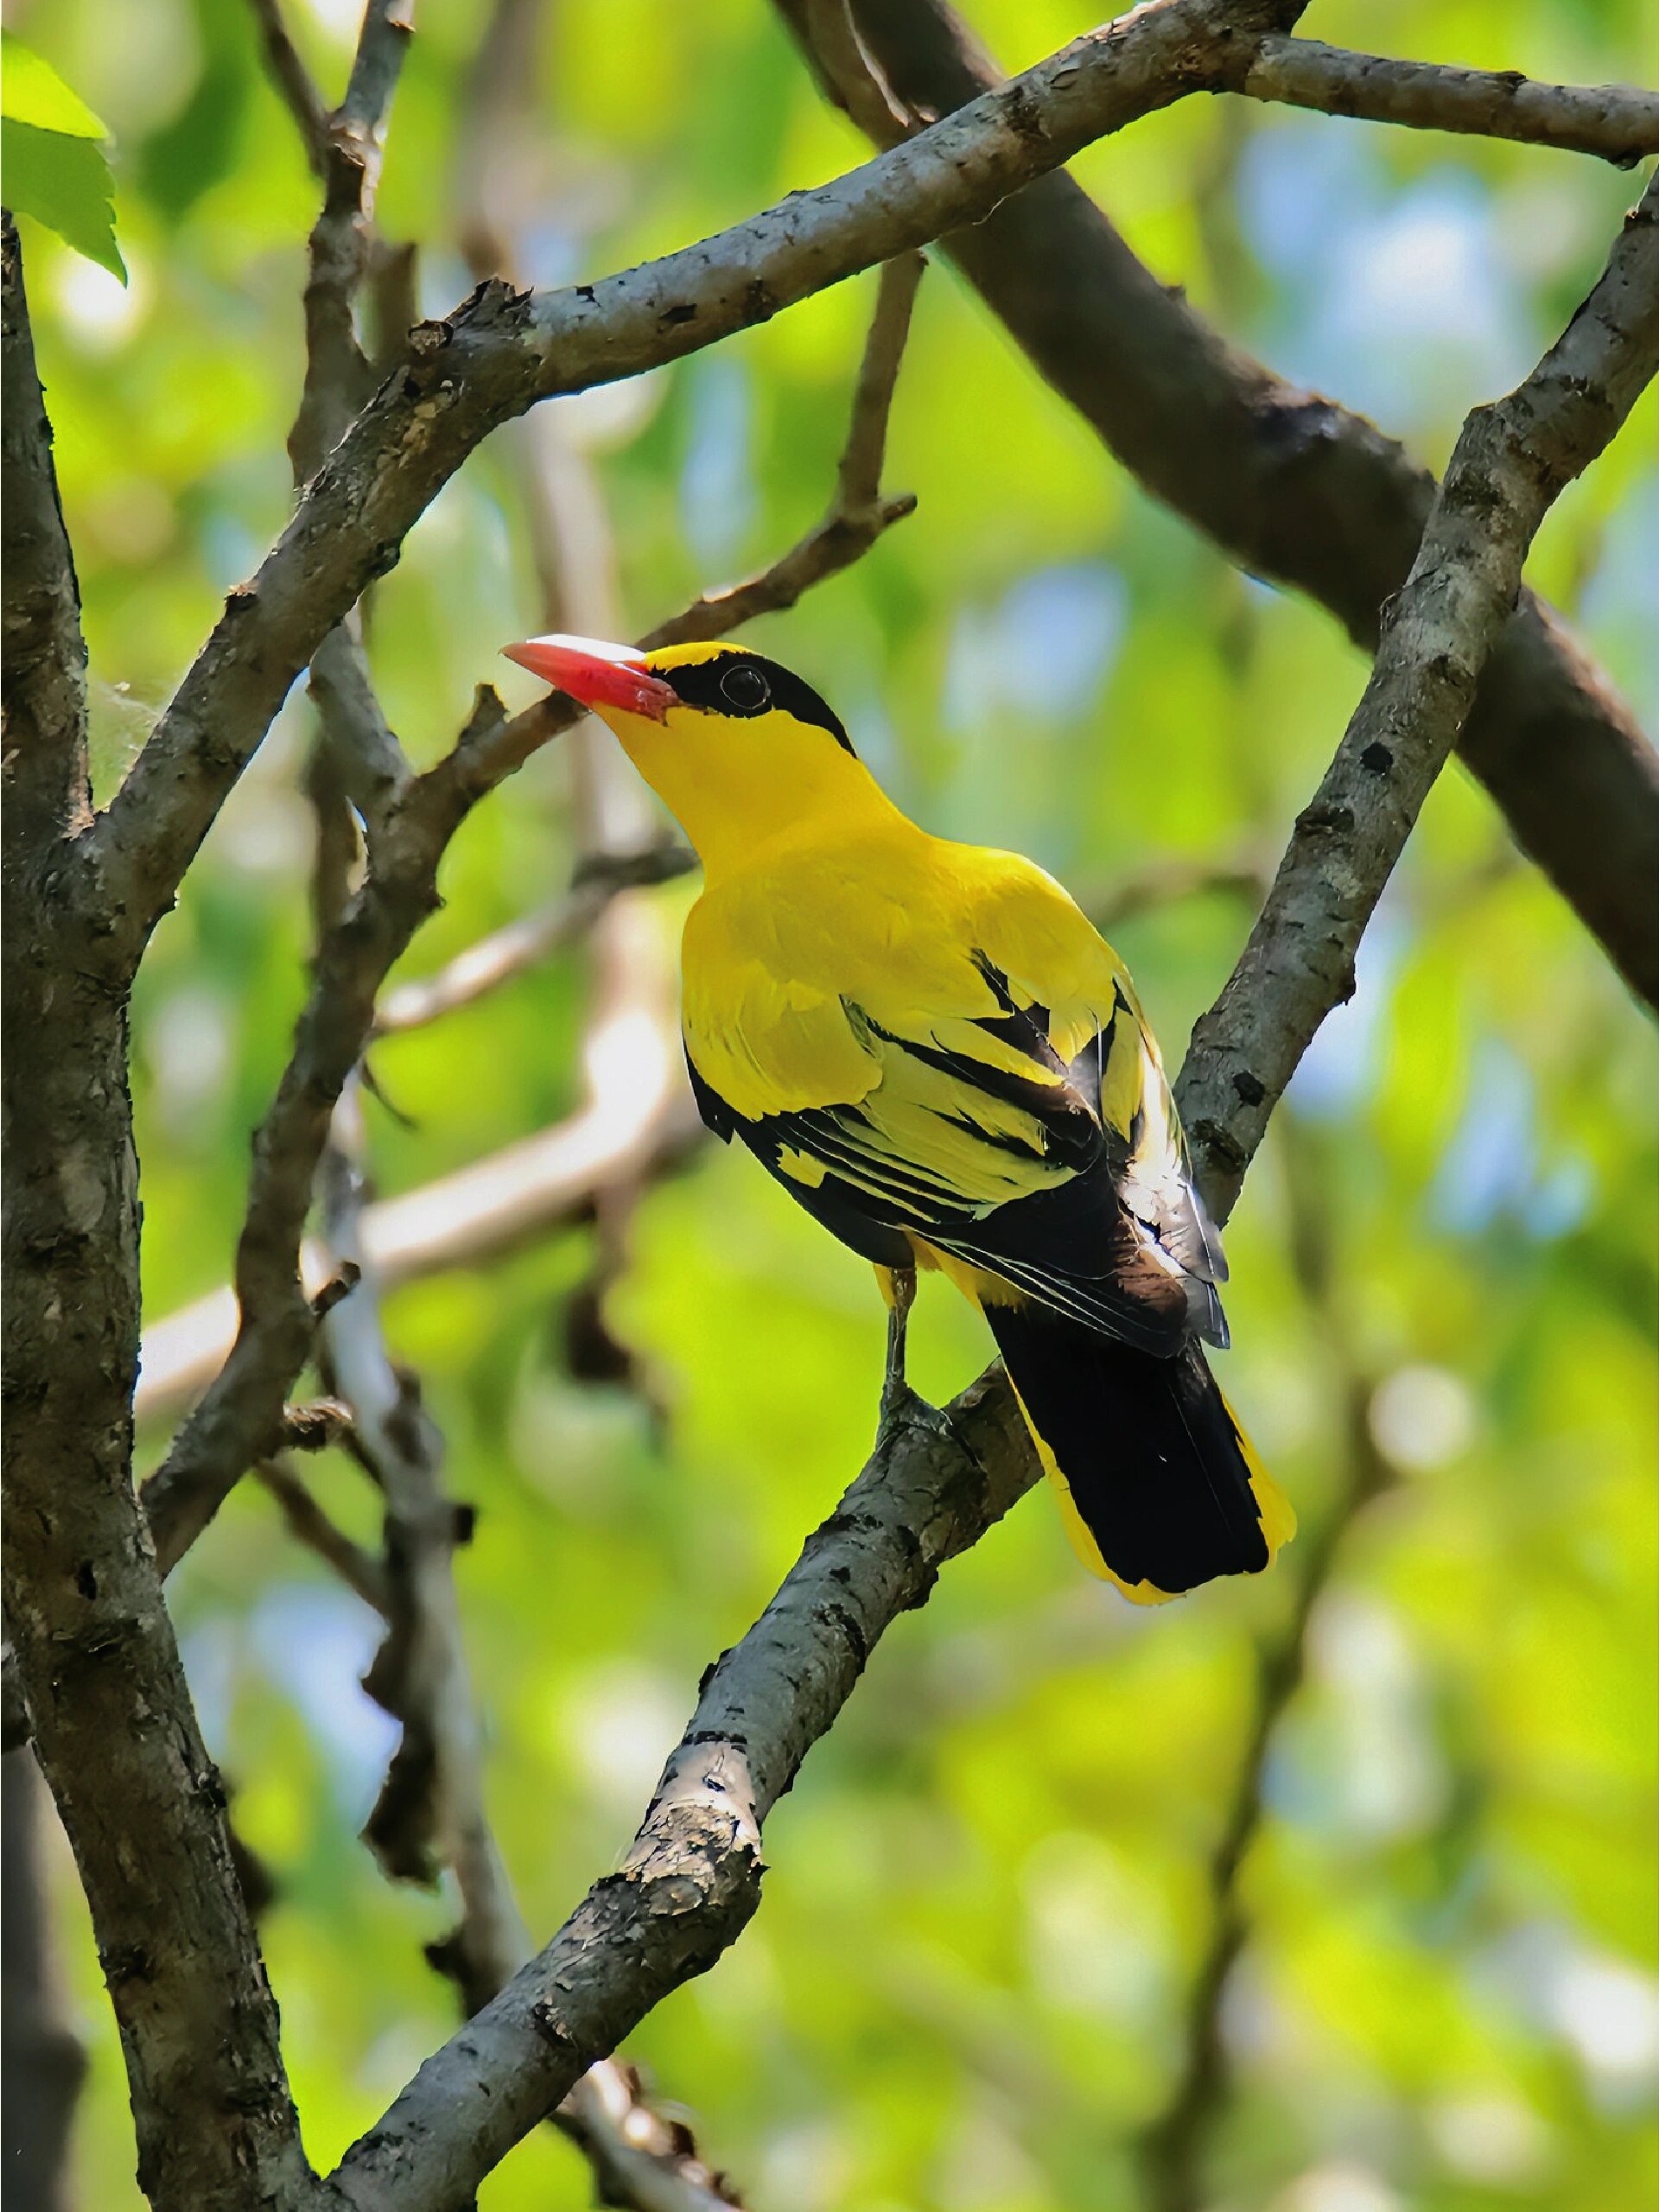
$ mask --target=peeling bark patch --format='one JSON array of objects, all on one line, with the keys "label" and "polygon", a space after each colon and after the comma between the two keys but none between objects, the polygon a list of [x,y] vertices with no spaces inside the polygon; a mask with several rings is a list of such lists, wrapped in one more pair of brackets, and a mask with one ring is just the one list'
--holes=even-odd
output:
[{"label": "peeling bark patch", "polygon": [[99,1166],[84,1143],[75,1143],[65,1148],[58,1165],[58,1178],[65,1216],[70,1228],[80,1236],[91,1236],[104,1217],[106,1194]]}]

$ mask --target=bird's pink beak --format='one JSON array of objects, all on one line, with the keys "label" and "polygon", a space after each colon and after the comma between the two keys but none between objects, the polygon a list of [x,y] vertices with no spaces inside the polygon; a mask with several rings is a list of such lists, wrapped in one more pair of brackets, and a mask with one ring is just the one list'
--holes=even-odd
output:
[{"label": "bird's pink beak", "polygon": [[503,647],[504,655],[585,706],[601,712],[608,707],[662,722],[670,707],[680,702],[673,687],[651,671],[645,654],[633,646],[553,633]]}]

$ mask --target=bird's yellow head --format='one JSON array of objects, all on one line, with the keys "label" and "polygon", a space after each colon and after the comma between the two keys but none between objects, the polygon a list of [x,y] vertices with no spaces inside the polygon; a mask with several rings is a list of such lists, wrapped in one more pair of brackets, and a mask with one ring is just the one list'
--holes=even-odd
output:
[{"label": "bird's yellow head", "polygon": [[718,869],[741,861],[760,842],[801,823],[886,801],[856,758],[839,718],[804,680],[763,655],[725,643],[683,645],[653,651],[553,634],[507,646],[505,655],[593,710],[613,728],[637,767],[674,813],[707,867]]}]

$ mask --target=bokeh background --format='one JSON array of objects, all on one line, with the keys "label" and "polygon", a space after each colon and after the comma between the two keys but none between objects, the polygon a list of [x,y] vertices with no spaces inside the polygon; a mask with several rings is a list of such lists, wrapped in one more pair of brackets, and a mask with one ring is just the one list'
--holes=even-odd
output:
[{"label": "bokeh background", "polygon": [[[1261,1581],[1146,1613],[1077,1571],[1039,1494],[948,1574],[883,1644],[851,1707],[769,1827],[765,1905],[710,1975],[665,2004],[629,2047],[763,2212],[1173,2212],[1135,2152],[1173,2094],[1219,1909],[1235,1920],[1205,2202],[1277,2212],[1645,2211],[1655,2190],[1655,1054],[1650,1030],[1481,794],[1455,769],[1443,779],[1378,916],[1353,1004],[1326,1027],[1260,1158],[1235,1220],[1229,1387],[1302,1516],[1303,1537]],[[705,1666],[765,1602],[868,1448],[883,1322],[868,1272],[752,1168],[716,1146],[646,1191],[607,1299],[613,1333],[638,1358],[631,1382],[575,1379],[567,1325],[596,1232],[574,1228],[392,1300],[394,1349],[419,1370],[457,1491],[480,1508],[458,1578],[489,1741],[489,1805],[531,1928],[543,1934],[615,1862]],[[915,490],[915,515],[857,568],[750,633],[837,704],[894,795],[931,827],[1021,847],[1093,899],[1154,863],[1191,861],[1197,887],[1137,905],[1116,931],[1173,1058],[1227,972],[1249,922],[1228,878],[1273,859],[1364,677],[1363,662],[1322,613],[1243,579],[1136,491],[939,264],[926,277],[893,418],[888,484]],[[105,796],[208,626],[219,597],[256,563],[291,499],[283,448],[301,377],[304,242],[315,194],[246,19],[225,0],[37,0],[7,10],[114,133],[125,289],[29,226],[24,238],[38,344],[85,600]],[[1439,466],[1465,411],[1530,366],[1599,268],[1630,177],[1548,152],[1190,100],[1085,156],[1077,168],[1155,269],[1283,371],[1370,413]],[[329,2162],[452,2025],[452,1994],[421,1956],[452,1900],[391,1887],[357,1840],[393,1734],[358,1685],[377,1638],[368,1611],[283,1535],[266,1497],[245,1484],[171,1586],[209,1742],[277,1889],[262,1923],[309,2149]],[[601,274],[726,223],[861,158],[757,1],[559,0],[535,94],[540,124],[512,210],[523,270],[539,283]],[[238,788],[143,969],[136,1009],[146,1306],[157,1319],[226,1279],[239,1219],[250,1131],[275,1084],[304,982],[309,709],[300,692]],[[615,544],[619,623],[642,628],[705,585],[765,562],[826,505],[873,280],[842,287],[722,347],[613,393],[558,404],[567,444],[587,460]],[[419,524],[378,590],[371,655],[394,725],[424,760],[450,742],[474,684],[498,680],[512,704],[535,688],[495,658],[499,644],[542,625],[518,478],[524,447],[499,437]],[[379,1186],[404,1192],[557,1121],[580,1097],[580,1039],[595,986],[579,948],[477,1006],[378,1050],[367,1105]],[[1546,524],[1530,570],[1651,725],[1659,718],[1659,472],[1651,397]],[[1313,35],[1547,77],[1641,79],[1653,60],[1643,0],[1323,0]],[[422,302],[439,312],[467,289],[454,165],[481,0],[425,10],[398,98],[379,210],[385,232],[421,242]],[[470,822],[447,866],[442,911],[399,971],[417,975],[556,891],[572,864],[568,762],[556,747]],[[93,2056],[75,2159],[82,2202],[120,2212],[138,2203],[119,2056],[66,1853],[55,1897],[80,2025]],[[1260,1816],[1234,1892],[1218,1900],[1211,1867],[1253,1728],[1262,1649],[1283,1649],[1302,1575],[1337,1527],[1297,1680],[1260,1761]],[[550,2212],[588,2202],[586,2169],[547,2133],[525,2144],[484,2188],[485,2212]],[[959,1387],[989,1345],[941,1287],[924,1297],[915,1328],[916,1379],[931,1395]],[[1061,0],[973,0],[972,16],[1009,67],[1087,27]],[[296,0],[296,33],[337,93],[355,30],[353,0]],[[340,1518],[372,1535],[372,1497],[346,1463],[315,1470]],[[639,896],[671,950],[687,884]]]}]

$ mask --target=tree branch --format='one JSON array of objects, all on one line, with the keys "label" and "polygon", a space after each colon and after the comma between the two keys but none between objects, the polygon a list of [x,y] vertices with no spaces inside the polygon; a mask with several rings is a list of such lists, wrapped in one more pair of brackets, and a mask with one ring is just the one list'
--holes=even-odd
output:
[{"label": "tree branch", "polygon": [[[1135,258],[1103,214],[1069,177],[1053,175],[1028,186],[972,228],[953,232],[945,249],[1051,386],[1073,405],[1143,486],[1216,542],[1241,567],[1306,593],[1334,613],[1359,645],[1376,646],[1380,607],[1406,579],[1433,499],[1433,480],[1369,423],[1241,354]],[[1598,938],[1631,988],[1659,1009],[1659,911],[1650,888],[1659,872],[1659,758],[1630,712],[1545,606],[1527,592],[1491,658],[1463,736],[1462,757],[1504,812],[1512,833]],[[856,11],[862,41],[885,87],[878,107],[852,93],[858,121],[895,108],[908,126],[961,107],[1001,79],[998,69],[944,0],[888,0]],[[776,0],[798,38],[810,35],[804,0]]]},{"label": "tree branch", "polygon": [[279,1457],[260,1461],[252,1471],[257,1480],[277,1503],[289,1535],[329,1567],[365,1604],[384,1618],[391,1612],[391,1595],[381,1561],[342,1530],[323,1509],[307,1484],[286,1460]]},{"label": "tree branch", "polygon": [[276,2212],[303,2203],[313,2190],[277,2048],[276,2012],[228,1848],[222,1785],[202,1744],[130,1482],[131,1397],[138,1339],[138,1209],[127,1075],[126,992],[111,976],[107,917],[86,911],[68,837],[86,805],[85,725],[73,573],[51,472],[14,232],[3,238],[7,644],[4,676],[6,804],[3,887],[5,1155],[4,1457],[8,1507],[3,1589],[22,1694],[85,1888],[129,2073],[143,2188],[167,2212],[242,2205],[252,2192]]},{"label": "tree branch", "polygon": [[394,988],[385,996],[377,1011],[373,1035],[377,1039],[424,1027],[487,995],[530,969],[558,954],[585,936],[607,905],[621,891],[674,880],[695,868],[695,855],[679,842],[665,842],[632,852],[603,855],[581,867],[572,888],[563,896],[476,941],[432,975]]},{"label": "tree branch", "polygon": [[1355,955],[1365,926],[1422,804],[1466,719],[1484,665],[1515,605],[1529,543],[1555,496],[1605,448],[1659,365],[1659,177],[1626,221],[1600,281],[1536,369],[1503,400],[1476,410],[1465,423],[1406,586],[1387,611],[1373,671],[1330,769],[1297,824],[1260,918],[1224,994],[1196,1027],[1179,1096],[1184,1122],[1197,1152],[1208,1161],[1207,1184],[1218,1218],[1224,1219],[1272,1110],[1325,1014],[1353,994]]},{"label": "tree branch", "polygon": [[[740,582],[702,595],[637,640],[645,652],[679,644],[715,640],[762,615],[787,611],[810,588],[856,563],[892,524],[915,512],[914,494],[880,495],[879,481],[893,397],[923,266],[922,256],[912,253],[884,266],[855,391],[849,435],[837,467],[837,491],[823,521],[771,564]],[[479,755],[491,775],[504,775],[522,764],[543,742],[580,721],[582,711],[562,694],[552,693],[493,732]]]},{"label": "tree branch", "polygon": [[324,1178],[323,1230],[337,1263],[348,1261],[361,1272],[356,1289],[332,1312],[324,1325],[324,1361],[330,1380],[353,1413],[353,1446],[382,1491],[386,1518],[383,1580],[389,1632],[366,1680],[370,1693],[402,1726],[403,1736],[364,1834],[385,1870],[397,1878],[430,1882],[442,1864],[454,1872],[461,1898],[462,1921],[445,1948],[464,1984],[500,1986],[528,1947],[484,1809],[480,1741],[458,1612],[452,1565],[454,1548],[470,1531],[470,1515],[450,1502],[442,1483],[442,1439],[423,1407],[416,1379],[394,1365],[385,1341],[377,1289],[362,1248],[363,1134],[358,1099],[349,1090],[338,1107]]},{"label": "tree branch", "polygon": [[302,1283],[296,1262],[334,1103],[357,1064],[372,1023],[375,995],[389,967],[436,902],[436,866],[461,812],[440,791],[435,804],[430,773],[389,811],[365,880],[339,922],[324,932],[316,957],[311,991],[297,1023],[293,1052],[255,1142],[247,1215],[238,1245],[234,1282],[240,1318],[235,1344],[224,1368],[175,1438],[161,1467],[144,1487],[144,1504],[163,1572],[177,1561],[247,1466],[278,1448],[283,1404],[310,1352],[319,1317]]},{"label": "tree branch", "polygon": [[306,367],[302,399],[288,445],[297,485],[306,483],[341,435],[372,386],[372,371],[357,338],[353,305],[372,252],[373,204],[381,171],[385,124],[413,25],[413,0],[368,0],[346,92],[339,108],[325,118],[321,162],[324,202],[310,235],[305,291]]},{"label": "tree branch", "polygon": [[950,1408],[961,1448],[927,1429],[905,1428],[871,1460],[837,1510],[814,1535],[760,1621],[714,1669],[620,1872],[602,1878],[552,1942],[427,2063],[380,2122],[349,2152],[333,2179],[348,2204],[365,2212],[448,2212],[558,2102],[593,2059],[610,2051],[663,1995],[710,1964],[752,1916],[760,1895],[760,1828],[812,1744],[834,1722],[880,1634],[902,1611],[924,1602],[942,1565],[975,1541],[1035,1478],[1036,1466],[1010,1392],[980,1382]]},{"label": "tree branch", "polygon": [[[423,810],[415,802],[413,772],[379,710],[352,617],[321,639],[312,664],[312,688],[323,732],[310,777],[318,823],[318,937],[313,983],[283,1080],[256,1139],[248,1207],[236,1262],[238,1332],[226,1367],[180,1433],[143,1497],[164,1574],[209,1519],[231,1482],[254,1460],[271,1458],[282,1445],[282,1404],[311,1346],[322,1311],[306,1295],[295,1263],[334,1107],[360,1054],[363,1022],[387,965],[435,900],[436,851],[407,831]],[[303,484],[349,422],[368,372],[355,333],[354,303],[369,256],[385,127],[413,21],[410,0],[369,0],[341,105],[327,118],[323,149],[324,204],[310,234],[305,305],[307,367],[289,447],[296,484]],[[356,899],[347,899],[346,880],[357,842],[347,799],[369,827],[369,875]]]},{"label": "tree branch", "polygon": [[314,175],[322,179],[329,152],[329,114],[327,105],[289,32],[279,0],[248,0],[262,36],[267,68],[277,92],[294,118]]},{"label": "tree branch", "polygon": [[[682,1157],[700,1140],[701,1125],[676,1061],[665,1053],[643,1082],[637,1026],[600,1032],[585,1047],[588,1098],[570,1118],[423,1186],[367,1206],[361,1224],[365,1249],[385,1290],[450,1268],[483,1265],[524,1243],[587,1217],[606,1192],[653,1175]],[[175,1412],[210,1383],[233,1347],[238,1322],[235,1294],[227,1287],[158,1321],[146,1332],[135,1406],[139,1420],[157,1420]],[[324,1249],[308,1240],[301,1255],[302,1279],[311,1295],[328,1279]]]},{"label": "tree branch", "polygon": [[0,353],[4,388],[0,392],[0,467],[3,467],[3,501],[0,507],[0,641],[3,647],[7,791],[7,863],[22,865],[30,852],[41,858],[85,829],[92,818],[86,725],[86,649],[81,635],[79,586],[58,494],[52,443],[35,364],[19,241],[9,213],[0,240],[3,298]]},{"label": "tree branch", "polygon": [[296,673],[373,577],[395,563],[405,531],[483,435],[538,399],[629,375],[696,351],[846,277],[988,214],[1012,189],[1059,164],[1083,145],[1200,87],[1239,81],[1260,37],[1295,20],[1301,0],[1152,0],[1128,18],[1077,41],[1012,83],[847,176],[790,200],[696,245],[601,282],[542,296],[486,283],[446,319],[416,329],[406,364],[374,396],[310,482],[296,516],[253,579],[231,594],[221,618],[94,832],[92,858],[119,925],[124,957],[134,963],[223,799],[254,750]]},{"label": "tree branch", "polygon": [[1249,97],[1344,117],[1529,143],[1597,156],[1621,168],[1659,151],[1659,95],[1623,85],[1584,87],[1540,83],[1516,72],[1492,72],[1390,59],[1341,49],[1313,41],[1274,35],[1262,42],[1240,89]]}]

